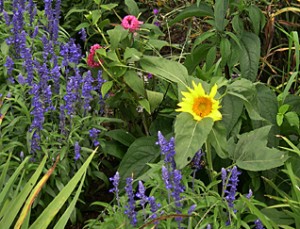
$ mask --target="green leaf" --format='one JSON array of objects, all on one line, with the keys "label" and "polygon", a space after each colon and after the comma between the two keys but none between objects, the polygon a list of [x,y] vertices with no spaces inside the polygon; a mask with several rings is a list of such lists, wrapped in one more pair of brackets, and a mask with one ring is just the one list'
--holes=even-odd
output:
[{"label": "green leaf", "polygon": [[140,176],[144,173],[149,169],[148,163],[154,163],[160,156],[159,148],[156,144],[156,137],[142,137],[137,139],[131,144],[123,158],[119,166],[119,171],[121,179],[120,186],[120,190],[124,186],[126,178],[132,176],[135,178]]},{"label": "green leaf", "polygon": [[96,148],[94,151],[85,162],[63,189],[59,193],[34,222],[30,227],[29,229],[39,229],[41,225],[46,228],[50,223],[70,196],[80,180],[83,178],[87,170],[89,165],[97,150]]},{"label": "green leaf", "polygon": [[249,15],[252,25],[254,31],[256,35],[259,35],[259,33],[261,29],[261,23],[263,15],[261,11],[258,7],[254,5],[250,5],[246,10],[248,11]]},{"label": "green leaf", "polygon": [[37,181],[44,168],[47,158],[45,155],[43,159],[40,163],[38,167],[35,171],[34,173],[25,185],[21,192],[10,202],[6,208],[7,209],[3,217],[0,221],[0,228],[9,228],[15,219],[15,218],[19,212],[26,200],[30,192],[33,188]]},{"label": "green leaf", "polygon": [[126,150],[123,145],[122,145],[117,142],[113,141],[108,141],[110,142],[105,142],[105,144],[103,148],[103,151],[105,155],[109,155],[114,157],[118,159],[122,159]]},{"label": "green leaf", "polygon": [[202,44],[193,49],[191,53],[187,55],[185,60],[184,65],[187,69],[189,74],[192,74],[197,66],[199,65],[202,60],[204,60],[207,55],[208,51],[211,47],[211,45],[209,44]]},{"label": "green leaf", "polygon": [[154,111],[161,103],[163,99],[163,93],[154,91],[146,90],[148,100],[150,104],[151,112],[155,112]]},{"label": "green leaf", "polygon": [[210,118],[205,118],[199,122],[194,120],[191,114],[183,112],[176,117],[175,124],[175,150],[176,152],[175,157],[175,161],[178,169],[181,169],[188,164],[195,154],[202,146],[205,142],[213,126],[214,121]]},{"label": "green leaf", "polygon": [[105,135],[123,144],[124,145],[129,147],[135,140],[135,137],[128,132],[122,129],[113,129],[115,130],[107,131]]},{"label": "green leaf", "polygon": [[[159,51],[160,50],[165,46],[169,46],[169,43],[167,41],[151,38],[149,38],[148,43],[146,45],[147,50],[151,50],[156,49]],[[149,45],[149,49],[148,47]]]},{"label": "green leaf", "polygon": [[235,15],[232,20],[232,25],[233,29],[237,34],[241,34],[244,30],[244,27],[243,22],[239,15]]},{"label": "green leaf", "polygon": [[128,10],[129,14],[133,15],[137,17],[139,13],[139,9],[137,3],[133,0],[125,0],[125,3],[128,8]]},{"label": "green leaf", "polygon": [[68,11],[69,12],[65,15],[64,19],[65,17],[65,19],[71,15],[71,14],[76,13],[89,12],[85,9],[81,9],[73,8],[72,9]]},{"label": "green leaf", "polygon": [[142,69],[143,69],[147,72],[159,77],[168,81],[174,82],[182,84],[187,87],[187,83],[189,76],[187,72],[187,70],[184,66],[177,62],[165,59],[160,57],[144,56],[143,57],[140,62]]},{"label": "green leaf", "polygon": [[288,112],[284,115],[286,119],[290,125],[291,126],[296,126],[299,130],[299,118],[296,112],[290,111],[292,112]]},{"label": "green leaf", "polygon": [[279,112],[279,113],[284,114],[289,110],[290,105],[286,104],[285,104],[281,106],[280,105]]},{"label": "green leaf", "polygon": [[278,149],[272,148],[267,147],[267,143],[268,135],[271,129],[271,125],[265,126],[247,133],[245,133],[239,136],[239,140],[235,148],[234,154],[234,158],[233,158],[236,162],[238,167],[246,170],[255,171],[259,171],[266,170],[278,167],[282,165],[287,158],[284,152],[279,151]]},{"label": "green leaf", "polygon": [[195,4],[190,6],[186,8],[177,15],[174,19],[169,22],[169,26],[171,26],[176,23],[181,21],[187,18],[196,17],[203,17],[208,16],[212,17],[213,16],[213,12],[212,8],[208,4],[202,3],[201,2],[198,6]]},{"label": "green leaf", "polygon": [[130,70],[125,73],[124,78],[125,83],[135,92],[140,95],[144,96],[146,95],[145,90],[144,84],[143,80],[139,77],[136,71]]},{"label": "green leaf", "polygon": [[3,56],[7,56],[9,51],[9,47],[5,41],[1,43],[1,52]]},{"label": "green leaf", "polygon": [[259,218],[259,219],[262,223],[267,229],[278,229],[278,226],[266,216],[253,204],[250,200],[242,195],[240,195],[241,200],[242,198],[243,203],[245,203],[249,209],[251,213],[255,215],[255,216]]},{"label": "green leaf", "polygon": [[[3,205],[6,201],[6,198],[9,192],[11,191],[16,179],[20,174],[24,167],[27,163],[29,159],[29,157],[26,157],[22,163],[16,168],[14,172],[10,177],[7,182],[6,181],[4,188],[2,185],[3,183],[2,181],[5,177],[7,173],[7,170],[10,164],[11,154],[10,154],[5,165],[4,169],[2,170],[1,179],[1,184],[0,189],[1,187],[0,198],[0,209],[2,209]],[[3,187],[3,189],[1,188]]]},{"label": "green leaf", "polygon": [[215,36],[217,34],[214,32],[206,31],[208,32],[204,32],[196,38],[197,39],[193,42],[193,46],[192,50],[195,50],[193,49],[204,41],[211,37],[211,36]]},{"label": "green leaf", "polygon": [[124,54],[124,60],[125,60],[128,62],[126,63],[131,62],[139,61],[143,54],[137,50],[138,49],[126,47]]},{"label": "green leaf", "polygon": [[100,6],[103,10],[108,11],[110,11],[118,6],[119,5],[115,3],[111,3],[109,4],[101,4]]},{"label": "green leaf", "polygon": [[216,50],[217,52],[216,46],[214,46],[210,48],[207,54],[206,59],[206,68],[207,70],[211,69],[211,68],[213,65],[215,61],[216,57]]},{"label": "green leaf", "polygon": [[107,31],[107,33],[109,36],[110,41],[111,45],[110,48],[113,50],[117,48],[120,42],[121,41],[126,38],[128,34],[128,30],[125,30],[122,26],[118,25],[113,29]]},{"label": "green leaf", "polygon": [[211,131],[209,135],[209,141],[216,151],[216,152],[220,158],[224,158],[222,159],[228,158],[228,143],[226,137],[226,129],[222,122],[216,122]]},{"label": "green leaf", "polygon": [[83,28],[86,28],[90,26],[90,24],[86,22],[84,22],[80,24],[75,28],[75,31],[77,31]]},{"label": "green leaf", "polygon": [[260,55],[260,50],[261,52],[260,45],[260,41],[258,36],[253,33],[245,32],[242,34],[241,41],[240,39],[242,47],[240,59],[241,76],[252,81],[256,80]]},{"label": "green leaf", "polygon": [[143,100],[139,100],[138,102],[150,115],[151,113],[150,104],[148,100],[146,99],[141,99]]},{"label": "green leaf", "polygon": [[94,10],[91,12],[92,18],[92,24],[95,25],[97,24],[99,19],[100,19],[102,15],[100,10]]},{"label": "green leaf", "polygon": [[230,41],[226,38],[222,38],[221,40],[220,47],[220,51],[222,59],[222,67],[223,65],[224,67],[227,62],[231,54],[231,45]]},{"label": "green leaf", "polygon": [[103,98],[106,94],[107,94],[112,87],[113,85],[113,81],[108,81],[104,83],[103,82],[101,89],[101,93]]},{"label": "green leaf", "polygon": [[222,99],[222,104],[221,111],[223,118],[222,116],[222,121],[224,124],[227,134],[228,137],[231,131],[238,121],[243,111],[243,101],[235,96],[228,94]]},{"label": "green leaf", "polygon": [[284,116],[283,114],[279,113],[276,115],[276,122],[278,126],[281,126],[283,122]]},{"label": "green leaf", "polygon": [[225,30],[225,27],[227,23],[227,20],[225,19],[227,10],[228,8],[229,0],[216,0],[215,3],[214,13],[215,25],[217,31],[222,32]]},{"label": "green leaf", "polygon": [[83,186],[86,174],[85,172],[84,175],[82,177],[81,182],[79,186],[73,199],[68,207],[58,221],[54,227],[54,229],[58,229],[65,228],[66,225],[68,221],[71,216],[72,212],[74,211],[75,207],[76,204],[82,189],[82,185]]}]

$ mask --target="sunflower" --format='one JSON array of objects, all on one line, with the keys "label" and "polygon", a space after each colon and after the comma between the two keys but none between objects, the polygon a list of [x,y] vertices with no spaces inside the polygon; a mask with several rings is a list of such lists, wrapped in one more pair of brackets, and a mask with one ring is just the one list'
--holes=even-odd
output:
[{"label": "sunflower", "polygon": [[188,87],[189,92],[181,92],[184,97],[180,103],[177,105],[181,108],[176,109],[176,111],[190,113],[196,121],[200,121],[204,118],[209,117],[213,119],[215,121],[221,120],[222,119],[222,115],[218,109],[221,107],[219,101],[214,99],[215,94],[216,96],[217,90],[217,85],[215,84],[212,88],[210,93],[206,94],[200,82],[197,86],[194,80],[192,83],[194,88],[193,89]]}]

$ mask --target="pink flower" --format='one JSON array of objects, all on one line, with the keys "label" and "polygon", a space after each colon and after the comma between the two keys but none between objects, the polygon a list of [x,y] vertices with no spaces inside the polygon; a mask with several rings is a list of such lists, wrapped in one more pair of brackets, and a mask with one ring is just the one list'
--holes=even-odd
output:
[{"label": "pink flower", "polygon": [[121,24],[124,29],[129,29],[129,31],[133,33],[134,32],[139,29],[140,25],[144,23],[142,21],[138,21],[138,20],[135,16],[131,15],[128,15],[124,17]]},{"label": "pink flower", "polygon": [[103,63],[103,60],[99,60],[95,58],[96,52],[96,50],[102,48],[99,44],[94,44],[92,47],[91,45],[90,52],[87,58],[87,62],[88,66],[92,67],[93,68],[98,67],[102,64],[99,63]]}]

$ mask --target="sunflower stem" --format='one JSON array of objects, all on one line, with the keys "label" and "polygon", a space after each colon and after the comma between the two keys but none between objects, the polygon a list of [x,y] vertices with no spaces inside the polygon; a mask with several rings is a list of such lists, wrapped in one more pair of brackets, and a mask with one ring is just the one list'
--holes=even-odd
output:
[{"label": "sunflower stem", "polygon": [[[211,146],[208,142],[207,140],[205,143],[206,152],[205,156],[206,154],[206,159],[208,171],[209,177],[211,182],[213,182],[216,173],[213,168],[212,157]],[[213,190],[217,192],[218,190],[217,186],[215,184],[213,187]]]}]

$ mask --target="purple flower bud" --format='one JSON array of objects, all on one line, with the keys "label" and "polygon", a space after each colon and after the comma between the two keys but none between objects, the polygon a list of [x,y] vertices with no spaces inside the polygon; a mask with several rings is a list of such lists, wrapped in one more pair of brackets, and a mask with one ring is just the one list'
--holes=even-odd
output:
[{"label": "purple flower bud", "polygon": [[250,199],[252,197],[253,193],[251,189],[249,189],[249,192],[246,196],[247,199]]},{"label": "purple flower bud", "polygon": [[188,215],[191,215],[193,213],[197,206],[198,205],[194,204],[189,208],[188,213]]},{"label": "purple flower bud", "polygon": [[155,8],[154,10],[153,8],[153,14],[156,15],[159,13],[159,10]]},{"label": "purple flower bud", "polygon": [[87,36],[86,32],[84,28],[83,28],[77,33],[81,35],[81,37],[80,37],[83,42],[85,42],[87,38]]}]

